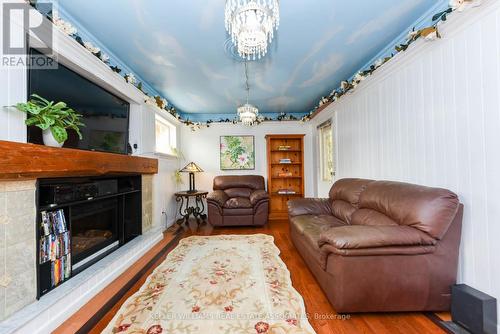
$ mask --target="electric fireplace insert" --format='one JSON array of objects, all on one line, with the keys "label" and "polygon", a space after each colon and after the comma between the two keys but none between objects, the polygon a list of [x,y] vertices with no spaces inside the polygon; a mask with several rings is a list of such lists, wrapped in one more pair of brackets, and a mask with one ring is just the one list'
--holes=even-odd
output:
[{"label": "electric fireplace insert", "polygon": [[38,226],[37,241],[37,265],[38,298],[93,264],[142,233],[142,209],[141,176],[87,178],[39,179],[37,189]]}]

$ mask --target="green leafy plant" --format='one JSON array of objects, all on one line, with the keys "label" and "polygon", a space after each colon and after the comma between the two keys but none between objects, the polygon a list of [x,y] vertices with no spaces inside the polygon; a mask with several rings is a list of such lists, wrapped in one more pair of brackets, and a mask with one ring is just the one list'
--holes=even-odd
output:
[{"label": "green leafy plant", "polygon": [[238,160],[238,158],[241,154],[245,153],[245,149],[243,147],[239,138],[237,137],[226,137],[226,142],[228,146],[226,153],[234,164],[237,164]]},{"label": "green leafy plant", "polygon": [[15,107],[19,110],[26,113],[28,117],[24,123],[28,126],[36,126],[43,130],[49,129],[57,142],[62,143],[67,140],[68,136],[67,129],[73,129],[78,135],[81,140],[83,138],[79,128],[85,126],[81,121],[82,116],[72,109],[68,107],[66,103],[62,102],[56,102],[50,101],[36,94],[32,94],[30,100],[25,103],[18,103]]}]

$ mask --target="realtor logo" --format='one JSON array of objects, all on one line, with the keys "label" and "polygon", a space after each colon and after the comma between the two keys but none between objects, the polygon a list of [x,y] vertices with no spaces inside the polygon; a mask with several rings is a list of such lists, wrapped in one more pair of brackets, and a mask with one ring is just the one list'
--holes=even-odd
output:
[{"label": "realtor logo", "polygon": [[[36,9],[25,2],[13,1],[2,1],[0,17],[1,17],[1,29],[2,29],[0,42],[2,51],[0,67],[9,67],[54,68],[58,65],[54,58],[53,51],[53,30],[51,22],[43,18],[46,13],[52,13],[54,5],[52,1],[48,2],[36,1]],[[29,48],[34,48],[44,55],[30,55]]]}]

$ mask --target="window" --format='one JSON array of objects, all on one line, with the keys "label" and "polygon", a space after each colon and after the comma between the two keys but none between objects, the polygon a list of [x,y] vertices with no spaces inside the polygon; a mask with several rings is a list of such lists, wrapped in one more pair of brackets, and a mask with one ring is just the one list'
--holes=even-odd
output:
[{"label": "window", "polygon": [[176,127],[162,116],[156,113],[155,118],[155,134],[156,140],[155,147],[156,145],[155,151],[158,153],[174,155],[176,151]]},{"label": "window", "polygon": [[333,131],[332,124],[330,120],[329,120],[318,126],[319,133],[320,157],[320,166],[321,180],[331,182],[335,174],[334,165],[334,158]]}]

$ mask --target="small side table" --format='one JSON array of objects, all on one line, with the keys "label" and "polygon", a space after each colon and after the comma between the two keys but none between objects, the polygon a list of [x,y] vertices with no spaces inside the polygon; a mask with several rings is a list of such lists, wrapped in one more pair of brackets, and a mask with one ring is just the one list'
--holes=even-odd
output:
[{"label": "small side table", "polygon": [[[207,215],[203,213],[205,207],[203,201],[207,196],[208,192],[202,191],[191,192],[187,191],[175,192],[176,202],[180,202],[179,213],[183,218],[177,220],[177,224],[181,225],[188,222],[191,215],[195,218],[199,224],[199,219],[206,223]],[[194,197],[194,202],[195,206],[190,206],[190,198]]]}]

